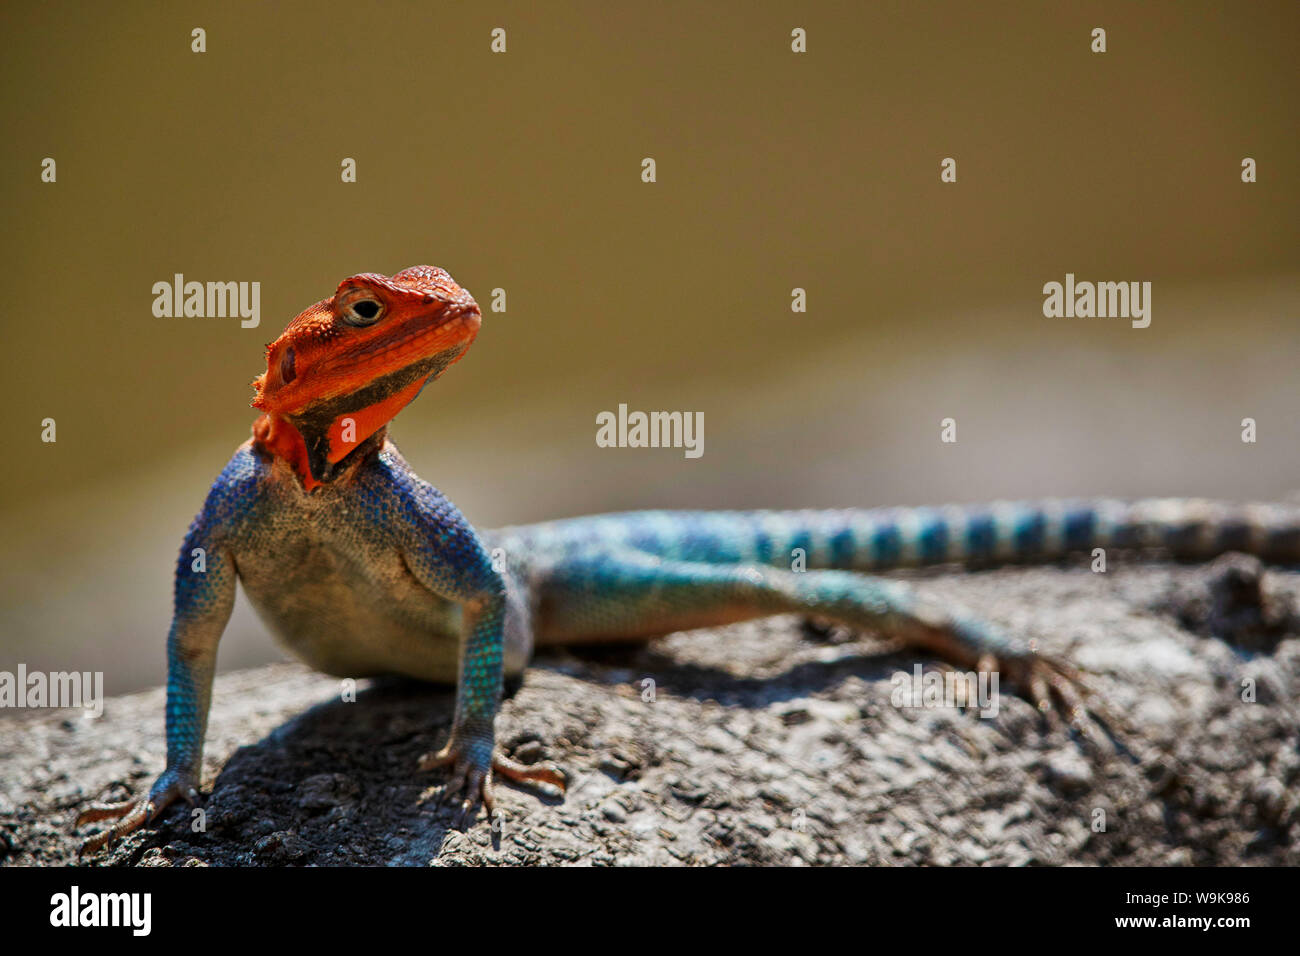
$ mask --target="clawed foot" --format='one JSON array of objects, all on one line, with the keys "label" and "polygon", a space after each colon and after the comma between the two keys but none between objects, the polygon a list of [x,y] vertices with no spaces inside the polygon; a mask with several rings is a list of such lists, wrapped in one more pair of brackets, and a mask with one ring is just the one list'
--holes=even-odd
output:
[{"label": "clawed foot", "polygon": [[[1057,658],[1030,652],[998,658],[990,654],[982,656],[976,670],[1001,673],[1023,693],[1052,727],[1060,727],[1062,714],[1073,729],[1104,752],[1113,753],[1115,749],[1110,736],[1123,723],[1102,708],[1095,692],[1087,683],[1078,669]],[[1104,722],[1111,734],[1104,731],[1097,718]]]},{"label": "clawed foot", "polygon": [[79,848],[78,855],[83,856],[97,851],[123,836],[154,820],[164,809],[178,798],[183,798],[192,805],[198,805],[198,789],[190,782],[179,778],[169,781],[166,775],[155,784],[147,798],[138,798],[117,803],[94,803],[80,813],[74,823],[74,829],[91,822],[112,819],[119,820],[114,825],[86,839]]},{"label": "clawed foot", "polygon": [[450,767],[449,777],[438,798],[439,805],[461,797],[459,826],[465,827],[474,821],[480,797],[490,819],[495,811],[494,783],[496,774],[513,781],[545,784],[563,793],[566,787],[566,781],[561,771],[552,765],[542,764],[532,766],[521,764],[506,757],[498,750],[494,750],[490,761],[474,758],[467,748],[460,747],[454,739],[436,753],[425,754],[417,763],[418,770],[425,771],[445,766]]}]

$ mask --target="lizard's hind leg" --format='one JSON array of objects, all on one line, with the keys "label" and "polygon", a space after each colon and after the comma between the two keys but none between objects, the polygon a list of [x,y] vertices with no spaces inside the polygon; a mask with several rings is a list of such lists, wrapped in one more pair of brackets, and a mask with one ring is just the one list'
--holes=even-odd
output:
[{"label": "lizard's hind leg", "polygon": [[656,636],[677,630],[716,625],[782,613],[801,613],[826,619],[930,651],[948,663],[970,669],[999,672],[1052,721],[1060,708],[1074,727],[1097,744],[1110,748],[1084,703],[1085,689],[1078,672],[1066,663],[1038,653],[1029,642],[1006,633],[978,619],[953,614],[919,597],[907,584],[847,571],[823,570],[796,572],[762,566],[713,564],[667,560],[640,552],[621,550],[570,557],[549,570],[541,584],[537,623],[538,643],[557,644]]}]

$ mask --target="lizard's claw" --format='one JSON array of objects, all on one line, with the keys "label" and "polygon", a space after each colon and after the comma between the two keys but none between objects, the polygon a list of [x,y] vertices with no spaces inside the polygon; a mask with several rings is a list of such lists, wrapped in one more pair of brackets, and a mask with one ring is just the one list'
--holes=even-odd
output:
[{"label": "lizard's claw", "polygon": [[417,769],[423,771],[444,767],[450,767],[449,777],[438,797],[437,804],[442,805],[461,796],[460,815],[457,825],[467,825],[474,820],[477,801],[481,798],[489,816],[493,814],[495,803],[494,799],[491,763],[475,759],[458,745],[454,738],[437,753],[426,754],[418,760]]},{"label": "lizard's claw", "polygon": [[114,819],[119,822],[85,840],[78,849],[79,856],[95,852],[117,839],[156,819],[160,812],[180,797],[193,805],[198,804],[198,791],[193,782],[181,776],[166,774],[155,783],[147,798],[138,798],[117,803],[93,803],[79,814],[73,824],[74,828],[96,821]]},{"label": "lizard's claw", "polygon": [[461,797],[459,824],[464,825],[471,823],[476,815],[476,805],[480,797],[490,819],[495,811],[494,783],[496,774],[517,782],[536,782],[546,784],[564,792],[566,784],[565,778],[558,769],[550,765],[527,766],[509,759],[496,749],[486,766],[472,757],[453,740],[436,753],[425,754],[416,765],[421,772],[442,767],[450,767],[450,775],[438,798],[440,804],[456,797]]},{"label": "lizard's claw", "polygon": [[999,671],[1016,685],[1052,727],[1059,727],[1062,714],[1075,731],[1106,753],[1113,753],[1115,748],[1098,723],[1098,717],[1113,731],[1123,723],[1102,707],[1095,692],[1087,683],[1078,669],[1060,659],[1031,652],[997,657],[985,654],[976,666],[979,671]]}]

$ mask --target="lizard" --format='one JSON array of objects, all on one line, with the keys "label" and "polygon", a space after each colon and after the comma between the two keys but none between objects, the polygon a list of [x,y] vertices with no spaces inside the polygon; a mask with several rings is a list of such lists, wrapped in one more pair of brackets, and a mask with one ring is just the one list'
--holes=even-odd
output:
[{"label": "lizard", "polygon": [[353,677],[393,673],[457,686],[452,725],[444,747],[419,759],[418,770],[447,769],[443,795],[460,798],[461,820],[473,822],[480,801],[491,816],[498,777],[563,792],[567,778],[554,765],[516,763],[495,746],[494,723],[506,678],[522,674],[535,646],[635,639],[791,612],[877,633],[955,665],[999,672],[1043,713],[1095,736],[1094,706],[1078,668],[1038,651],[1034,641],[921,599],[906,582],[878,575],[891,569],[955,563],[972,568],[1056,560],[1096,548],[1161,549],[1182,560],[1204,560],[1228,551],[1246,551],[1273,563],[1300,563],[1300,509],[1274,504],[1234,505],[1196,499],[1054,500],[940,507],[778,511],[645,511],[584,516],[479,533],[445,496],[415,475],[386,433],[393,416],[465,354],[481,328],[482,313],[472,296],[440,268],[419,265],[393,274],[358,273],[296,317],[266,350],[266,371],[253,381],[259,418],[212,486],[181,547],[174,579],[174,614],[167,640],[166,767],[144,797],[87,807],[75,822],[116,821],[83,842],[85,854],[151,822],[178,799],[196,805],[217,646],[232,609],[238,579],[264,622],[290,651],[324,673]]}]

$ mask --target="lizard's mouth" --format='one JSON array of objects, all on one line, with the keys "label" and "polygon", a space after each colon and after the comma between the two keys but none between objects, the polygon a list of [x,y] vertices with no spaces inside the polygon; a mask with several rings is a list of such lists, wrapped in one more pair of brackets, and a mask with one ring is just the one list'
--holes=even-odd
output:
[{"label": "lizard's mouth", "polygon": [[307,364],[299,351],[291,379],[281,369],[277,389],[260,396],[255,406],[293,420],[320,417],[326,409],[335,414],[371,407],[405,388],[414,379],[437,375],[462,356],[475,338],[482,322],[479,307],[471,303],[451,306],[406,320],[402,325],[389,324]]}]

